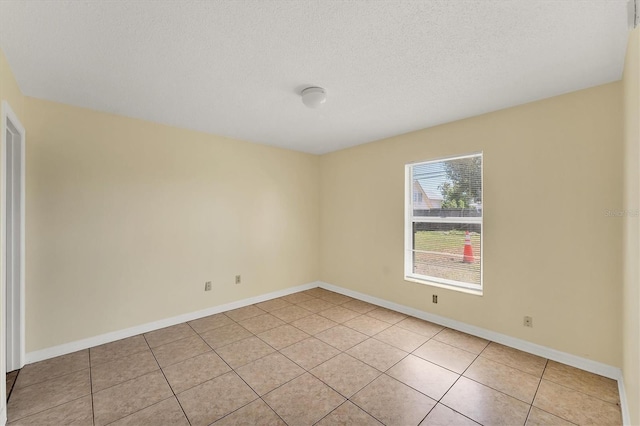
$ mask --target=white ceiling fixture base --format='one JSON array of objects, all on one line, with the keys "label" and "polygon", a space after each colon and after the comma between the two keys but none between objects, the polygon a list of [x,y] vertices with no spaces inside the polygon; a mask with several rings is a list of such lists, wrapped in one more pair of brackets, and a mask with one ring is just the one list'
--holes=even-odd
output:
[{"label": "white ceiling fixture base", "polygon": [[304,89],[301,93],[302,101],[307,107],[312,108],[317,108],[325,103],[327,98],[325,89],[318,87],[309,87]]}]

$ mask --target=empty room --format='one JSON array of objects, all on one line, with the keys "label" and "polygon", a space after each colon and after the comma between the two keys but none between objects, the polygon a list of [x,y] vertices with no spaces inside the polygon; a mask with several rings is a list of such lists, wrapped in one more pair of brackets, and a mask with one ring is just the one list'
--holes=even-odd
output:
[{"label": "empty room", "polygon": [[0,0],[0,423],[12,425],[523,425],[640,425],[640,0],[298,0],[54,0]]}]

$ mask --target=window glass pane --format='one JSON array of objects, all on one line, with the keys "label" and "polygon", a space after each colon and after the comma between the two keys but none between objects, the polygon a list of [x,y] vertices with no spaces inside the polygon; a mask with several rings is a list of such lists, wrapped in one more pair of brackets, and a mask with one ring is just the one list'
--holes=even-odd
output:
[{"label": "window glass pane", "polygon": [[481,284],[481,224],[435,223],[427,223],[421,222],[413,224],[413,273],[420,275],[478,285]]},{"label": "window glass pane", "polygon": [[417,164],[412,167],[413,216],[460,217],[480,217],[482,213],[482,159],[480,155],[471,157]]}]

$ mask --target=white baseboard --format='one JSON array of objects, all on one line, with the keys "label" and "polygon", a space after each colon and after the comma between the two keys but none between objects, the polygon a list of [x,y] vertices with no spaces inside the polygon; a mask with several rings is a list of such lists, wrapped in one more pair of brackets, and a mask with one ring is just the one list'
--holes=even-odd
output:
[{"label": "white baseboard", "polygon": [[627,398],[622,374],[618,380],[618,386],[622,415],[623,425],[631,425],[629,409],[627,402]]},{"label": "white baseboard", "polygon": [[26,356],[26,363],[28,364],[48,359],[59,356],[133,336],[174,325],[230,310],[239,308],[275,298],[280,297],[319,286],[320,282],[309,283],[237,301],[177,316],[140,325],[72,342],[27,353]]},{"label": "white baseboard", "polygon": [[0,424],[2,425],[6,425],[7,421],[7,416],[6,403],[6,401],[0,411]]}]

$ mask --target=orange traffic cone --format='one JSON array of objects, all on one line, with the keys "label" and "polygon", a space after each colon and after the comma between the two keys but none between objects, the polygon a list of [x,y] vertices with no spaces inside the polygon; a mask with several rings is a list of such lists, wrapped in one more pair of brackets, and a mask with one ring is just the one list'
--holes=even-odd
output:
[{"label": "orange traffic cone", "polygon": [[474,258],[473,252],[471,244],[470,236],[468,231],[466,231],[465,238],[465,242],[463,256],[463,262],[466,263],[473,263],[475,259]]}]

